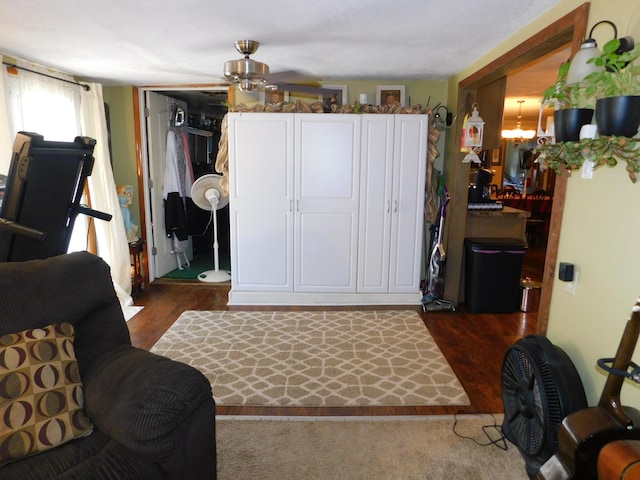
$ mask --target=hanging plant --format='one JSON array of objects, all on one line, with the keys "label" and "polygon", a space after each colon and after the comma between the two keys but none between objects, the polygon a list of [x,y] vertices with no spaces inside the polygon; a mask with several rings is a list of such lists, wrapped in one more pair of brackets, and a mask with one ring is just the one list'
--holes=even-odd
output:
[{"label": "hanging plant", "polygon": [[571,84],[567,83],[568,73],[571,65],[571,61],[567,61],[560,66],[557,72],[557,81],[543,92],[542,103],[546,105],[554,105],[556,109],[578,109],[593,108],[595,101],[586,95],[586,87],[582,82],[578,82]]},{"label": "hanging plant", "polygon": [[590,139],[586,139],[576,142],[565,142],[554,144],[545,144],[535,147],[534,152],[539,154],[537,161],[544,167],[552,169],[561,174],[564,167],[569,170],[577,170],[581,168],[585,160],[591,160],[595,164],[593,169],[606,165],[612,168],[620,162],[627,163],[626,170],[632,182],[636,184],[637,176],[640,171],[640,139],[613,136]]},{"label": "hanging plant", "polygon": [[629,51],[618,53],[620,46],[620,39],[615,38],[607,42],[603,47],[603,53],[589,62],[603,68],[587,76],[583,82],[586,88],[586,96],[598,99],[607,97],[640,95],[640,65],[634,65],[640,57],[640,44]]}]

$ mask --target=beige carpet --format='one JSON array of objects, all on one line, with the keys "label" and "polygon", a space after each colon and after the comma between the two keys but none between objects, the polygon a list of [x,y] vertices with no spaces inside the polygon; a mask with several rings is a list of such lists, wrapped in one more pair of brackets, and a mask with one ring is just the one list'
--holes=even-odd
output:
[{"label": "beige carpet", "polygon": [[293,312],[185,311],[150,351],[193,365],[202,371],[211,381],[216,402],[220,405],[297,406],[469,405],[469,398],[416,311],[396,310],[392,311],[303,311]]},{"label": "beige carpet", "polygon": [[[460,480],[527,480],[524,461],[514,445],[508,443],[508,451],[492,446],[479,446],[471,440],[456,436],[452,431],[454,420],[451,416],[429,417],[385,417],[313,418],[303,417],[283,419],[279,418],[236,417],[218,416],[216,421],[218,480]],[[481,428],[486,425],[493,425],[494,419],[487,415],[466,415],[458,417],[456,432],[484,444],[490,442]],[[493,441],[501,436],[493,428],[487,431]]]}]

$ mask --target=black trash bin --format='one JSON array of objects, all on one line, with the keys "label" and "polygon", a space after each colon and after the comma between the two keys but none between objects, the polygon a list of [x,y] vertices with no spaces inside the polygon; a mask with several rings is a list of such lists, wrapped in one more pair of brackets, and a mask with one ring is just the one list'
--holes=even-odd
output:
[{"label": "black trash bin", "polygon": [[519,239],[507,238],[465,238],[465,303],[470,310],[475,313],[511,313],[519,310],[521,297],[520,281],[523,262],[527,248],[527,244]]}]

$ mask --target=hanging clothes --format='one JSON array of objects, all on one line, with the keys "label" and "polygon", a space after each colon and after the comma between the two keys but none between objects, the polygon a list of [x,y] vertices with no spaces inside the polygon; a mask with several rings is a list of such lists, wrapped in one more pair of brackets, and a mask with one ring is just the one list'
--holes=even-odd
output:
[{"label": "hanging clothes", "polygon": [[186,209],[186,202],[191,196],[191,187],[194,181],[188,146],[182,132],[175,129],[169,129],[167,136],[166,159],[163,197],[165,201],[165,229],[168,237],[174,236],[180,242],[187,242],[189,233]]}]

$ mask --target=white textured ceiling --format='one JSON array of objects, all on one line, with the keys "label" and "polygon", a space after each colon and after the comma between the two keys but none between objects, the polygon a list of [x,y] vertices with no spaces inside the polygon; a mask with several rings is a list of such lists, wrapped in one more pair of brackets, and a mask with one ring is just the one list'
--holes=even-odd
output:
[{"label": "white textured ceiling", "polygon": [[163,0],[0,0],[0,52],[29,60],[108,85],[206,84],[223,81],[222,68],[225,61],[240,58],[233,45],[237,39],[256,39],[262,44],[253,58],[269,65],[272,72],[298,70],[324,80],[355,79],[445,79],[459,72],[562,0],[326,0],[318,1],[298,0],[246,1],[198,0],[167,1]]}]

